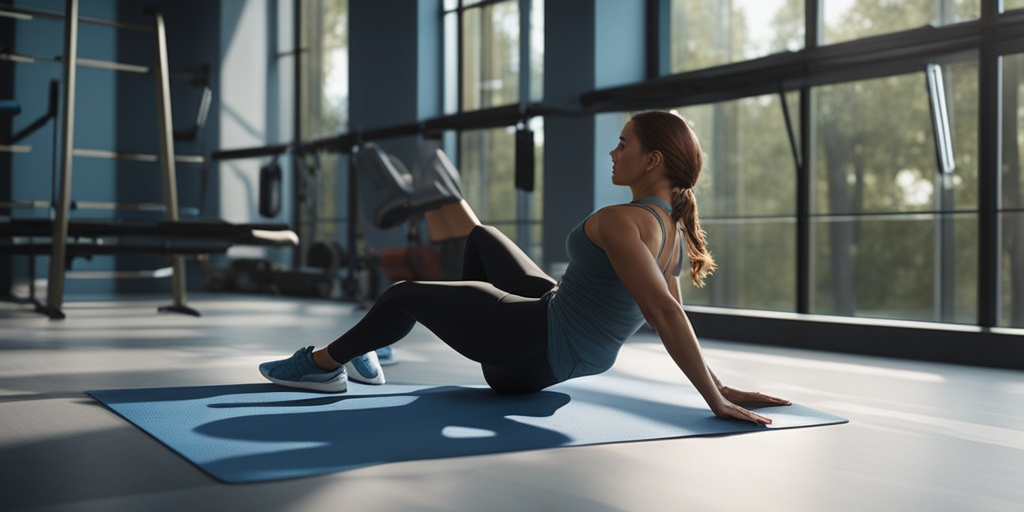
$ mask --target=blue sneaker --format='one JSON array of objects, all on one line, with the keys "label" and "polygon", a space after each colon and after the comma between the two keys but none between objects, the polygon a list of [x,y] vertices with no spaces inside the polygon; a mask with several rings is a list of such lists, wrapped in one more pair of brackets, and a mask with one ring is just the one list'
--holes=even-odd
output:
[{"label": "blue sneaker", "polygon": [[398,358],[394,354],[391,345],[375,350],[380,366],[388,366],[397,364],[399,362]]},{"label": "blue sneaker", "polygon": [[344,366],[332,371],[323,370],[316,365],[312,358],[313,347],[309,346],[298,350],[294,355],[286,359],[259,364],[260,373],[267,379],[276,384],[289,387],[324,392],[339,393],[347,390],[347,376]]},{"label": "blue sneaker", "polygon": [[385,384],[385,378],[377,357],[376,352],[372,351],[365,354],[358,356],[347,362],[344,366],[348,374],[350,379],[367,384],[380,385]]}]

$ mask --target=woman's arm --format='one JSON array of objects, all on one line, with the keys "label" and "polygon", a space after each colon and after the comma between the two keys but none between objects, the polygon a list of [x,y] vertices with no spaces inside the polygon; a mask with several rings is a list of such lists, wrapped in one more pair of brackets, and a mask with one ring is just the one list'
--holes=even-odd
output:
[{"label": "woman's arm", "polygon": [[[790,401],[785,399],[767,395],[757,392],[750,392],[724,386],[712,370],[708,365],[708,371],[717,388],[727,400],[736,404],[743,403],[754,403],[770,405],[791,405]],[[682,305],[681,293],[679,287],[679,281],[677,276],[667,273],[664,277],[669,289],[670,294],[676,302]],[[670,264],[670,268],[674,266]]]},{"label": "woman's arm", "polygon": [[670,289],[651,251],[641,235],[643,218],[629,211],[628,207],[613,207],[601,210],[588,221],[587,233],[593,242],[605,251],[620,279],[635,299],[646,320],[658,334],[671,357],[705,400],[716,415],[750,421],[761,424],[770,424],[771,420],[729,402],[720,390],[702,355],[695,333],[677,298]]}]

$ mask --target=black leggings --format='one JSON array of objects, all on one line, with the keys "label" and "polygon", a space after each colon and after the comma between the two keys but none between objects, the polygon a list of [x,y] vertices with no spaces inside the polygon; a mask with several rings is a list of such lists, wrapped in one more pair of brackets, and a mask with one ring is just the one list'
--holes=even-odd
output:
[{"label": "black leggings", "polygon": [[466,241],[462,281],[400,281],[386,290],[358,323],[327,347],[334,361],[345,362],[359,355],[391,344],[406,336],[418,321],[459,353],[481,364],[486,381],[495,391],[511,393],[535,392],[557,382],[547,361],[547,304],[556,282],[546,274],[510,240],[493,226],[476,226]]}]

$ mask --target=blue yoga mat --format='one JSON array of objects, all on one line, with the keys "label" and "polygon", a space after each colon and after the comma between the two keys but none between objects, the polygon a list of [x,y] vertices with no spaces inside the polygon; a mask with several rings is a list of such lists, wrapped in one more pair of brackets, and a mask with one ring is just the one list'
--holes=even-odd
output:
[{"label": "blue yoga mat", "polygon": [[270,384],[256,384],[88,391],[90,395],[214,477],[230,484],[302,477],[388,463],[597,444],[762,431],[842,423],[843,418],[798,405],[757,409],[775,422],[769,427],[716,418],[691,386],[639,380],[606,374],[573,380],[533,395],[501,395],[480,387],[401,385],[368,386],[350,382],[348,393],[332,395],[292,391]]}]

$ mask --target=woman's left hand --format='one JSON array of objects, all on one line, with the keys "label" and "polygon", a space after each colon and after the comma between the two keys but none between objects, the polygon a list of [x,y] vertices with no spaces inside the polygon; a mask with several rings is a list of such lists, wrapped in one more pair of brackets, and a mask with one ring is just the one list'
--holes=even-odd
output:
[{"label": "woman's left hand", "polygon": [[763,393],[739,390],[728,387],[722,387],[720,391],[723,397],[734,404],[767,405],[777,406],[780,405],[792,405],[789,400],[784,399],[763,394]]}]

